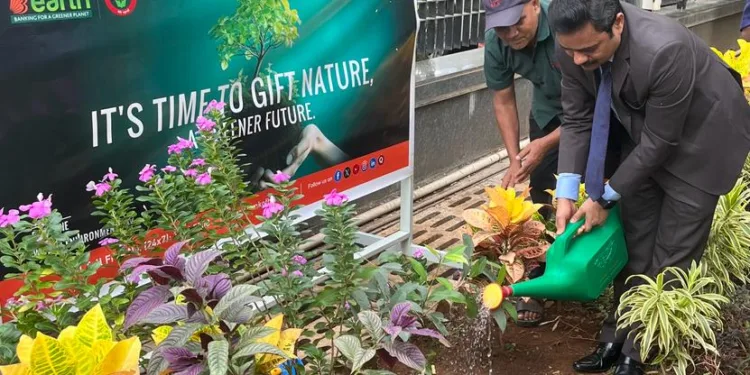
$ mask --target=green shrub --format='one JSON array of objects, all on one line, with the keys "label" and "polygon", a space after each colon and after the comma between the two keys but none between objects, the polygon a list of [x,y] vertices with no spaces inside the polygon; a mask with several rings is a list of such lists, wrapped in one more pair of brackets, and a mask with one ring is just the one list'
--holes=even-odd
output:
[{"label": "green shrub", "polygon": [[750,282],[750,230],[750,212],[746,209],[750,203],[750,185],[746,182],[750,180],[740,179],[732,190],[727,194],[721,197],[716,209],[712,226],[703,261],[706,265],[708,274],[716,281],[716,291],[724,295],[729,295],[735,290],[737,281],[744,284]]},{"label": "green shrub", "polygon": [[671,371],[679,375],[687,374],[688,367],[695,364],[691,356],[695,351],[717,354],[715,332],[722,329],[720,305],[729,301],[726,297],[713,292],[715,280],[706,274],[706,267],[696,265],[694,261],[688,272],[671,266],[653,279],[643,275],[631,276],[643,279],[645,283],[629,290],[622,296],[619,311],[619,328],[634,327],[630,334],[635,335],[634,340],[640,348],[640,356],[649,363],[660,367],[664,373]]}]

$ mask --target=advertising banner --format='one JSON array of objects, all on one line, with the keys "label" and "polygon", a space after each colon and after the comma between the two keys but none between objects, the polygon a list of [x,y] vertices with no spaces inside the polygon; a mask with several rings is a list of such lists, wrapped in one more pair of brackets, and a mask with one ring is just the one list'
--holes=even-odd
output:
[{"label": "advertising banner", "polygon": [[[8,210],[35,201],[38,193],[53,194],[53,205],[66,217],[65,228],[79,231],[82,240],[101,257],[98,241],[108,235],[94,216],[86,184],[112,169],[132,188],[138,181],[138,173],[145,164],[166,165],[168,146],[181,138],[194,140],[196,120],[211,100],[224,101],[234,122],[231,133],[241,140],[248,175],[256,192],[261,192],[270,172],[285,171],[297,180],[305,204],[315,203],[331,190],[366,189],[375,180],[409,168],[412,74],[417,24],[413,0],[192,0],[188,1],[104,0],[0,0],[9,2],[9,12],[0,21],[0,163],[0,206]],[[2,294],[11,289],[6,279]]]}]

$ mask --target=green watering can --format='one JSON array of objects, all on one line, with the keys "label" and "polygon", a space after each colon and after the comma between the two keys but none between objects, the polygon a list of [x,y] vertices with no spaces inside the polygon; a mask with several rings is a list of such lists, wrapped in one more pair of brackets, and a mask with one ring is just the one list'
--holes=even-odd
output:
[{"label": "green watering can", "polygon": [[570,223],[562,234],[558,236],[548,250],[546,269],[542,276],[508,286],[501,286],[495,283],[489,285],[484,289],[483,304],[492,310],[497,308],[504,298],[511,296],[529,297],[541,299],[587,301],[591,301],[597,299],[628,262],[628,256],[620,214],[620,209],[618,205],[611,209],[607,219],[602,225],[594,228],[589,232],[576,237],[576,233],[586,220],[582,219],[575,223]]}]

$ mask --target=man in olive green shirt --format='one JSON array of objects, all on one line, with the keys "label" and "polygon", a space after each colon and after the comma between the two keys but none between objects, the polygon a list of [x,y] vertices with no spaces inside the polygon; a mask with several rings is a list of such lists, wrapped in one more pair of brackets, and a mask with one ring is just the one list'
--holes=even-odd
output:
[{"label": "man in olive green shirt", "polygon": [[[559,64],[555,56],[556,43],[547,21],[547,7],[550,0],[483,0],[486,17],[485,54],[484,71],[488,88],[493,91],[493,105],[496,118],[511,164],[502,181],[502,186],[507,189],[530,178],[531,198],[535,203],[547,204],[540,212],[550,219],[552,197],[544,190],[555,189],[562,110],[561,97],[561,74]],[[531,142],[521,151],[519,144],[519,116],[516,104],[517,100],[514,83],[516,73],[533,83],[533,94],[529,125],[529,135]],[[537,326],[542,319],[543,307],[541,301],[519,299],[517,305],[519,326]],[[606,175],[610,176],[619,161],[618,149],[610,148]],[[529,274],[532,279],[543,272],[543,266]]]},{"label": "man in olive green shirt", "polygon": [[[546,12],[546,0],[484,0],[487,20],[487,29],[485,37],[485,60],[484,69],[488,88],[494,92],[493,105],[497,121],[511,164],[502,181],[503,188],[511,187],[530,178],[531,196],[536,203],[551,203],[551,197],[543,190],[556,188],[555,175],[557,167],[557,149],[560,131],[559,127],[562,110],[560,97],[562,77],[555,56],[555,41],[547,23]],[[519,145],[519,115],[517,109],[514,82],[516,73],[533,83],[533,97],[529,125],[530,144],[521,151]]]}]

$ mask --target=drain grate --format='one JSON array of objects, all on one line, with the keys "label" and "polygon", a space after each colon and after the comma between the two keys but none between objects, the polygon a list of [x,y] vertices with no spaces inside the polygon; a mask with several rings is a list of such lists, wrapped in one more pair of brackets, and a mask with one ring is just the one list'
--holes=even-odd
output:
[{"label": "drain grate", "polygon": [[[413,243],[423,246],[427,245],[437,249],[444,250],[459,243],[464,232],[465,223],[462,217],[462,212],[467,209],[479,207],[487,202],[487,198],[483,188],[500,184],[508,165],[507,160],[504,160],[490,167],[420,199],[415,202],[413,234]],[[385,236],[395,233],[399,229],[398,212],[394,212],[362,226],[362,230]],[[519,189],[526,186],[518,186]]]}]

